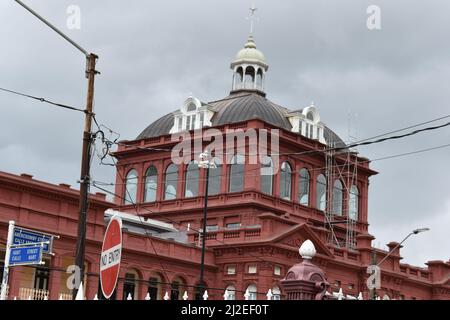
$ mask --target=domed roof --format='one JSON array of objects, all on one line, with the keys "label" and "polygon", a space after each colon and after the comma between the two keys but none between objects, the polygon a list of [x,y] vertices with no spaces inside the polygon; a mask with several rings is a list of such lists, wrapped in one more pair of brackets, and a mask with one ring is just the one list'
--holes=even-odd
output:
[{"label": "domed roof", "polygon": [[268,67],[264,55],[261,51],[257,49],[252,35],[250,35],[244,48],[239,51],[236,56],[231,65],[232,69],[235,65],[243,63],[255,63],[261,65],[267,69]]},{"label": "domed roof", "polygon": [[[292,127],[287,115],[292,111],[272,102],[258,93],[241,91],[232,93],[226,98],[220,100],[204,103],[215,113],[211,121],[213,127],[233,123],[255,119],[259,119],[280,128],[291,131]],[[169,134],[174,124],[174,112],[162,117],[151,124],[137,137],[137,140],[165,135]],[[345,147],[345,144],[332,130],[325,126],[324,129],[324,137],[328,144]]]}]

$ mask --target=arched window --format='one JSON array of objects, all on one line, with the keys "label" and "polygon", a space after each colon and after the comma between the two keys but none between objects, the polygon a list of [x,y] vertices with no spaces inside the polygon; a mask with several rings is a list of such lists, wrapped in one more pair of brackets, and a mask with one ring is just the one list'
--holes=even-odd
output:
[{"label": "arched window", "polygon": [[259,69],[257,73],[256,81],[257,87],[257,89],[262,90],[263,88],[262,89],[263,79],[263,74],[262,69]]},{"label": "arched window", "polygon": [[199,167],[197,162],[195,161],[191,161],[188,165],[186,170],[185,191],[185,196],[186,198],[190,197],[194,197],[198,196],[199,184]]},{"label": "arched window", "polygon": [[211,160],[211,162],[215,164],[215,167],[210,167],[209,172],[208,195],[216,195],[220,193],[221,189],[221,173],[222,167],[221,160],[216,157]]},{"label": "arched window", "polygon": [[248,300],[257,300],[257,289],[256,285],[253,284],[248,286],[246,292],[248,289],[249,296]]},{"label": "arched window", "polygon": [[162,284],[164,280],[162,276],[158,274],[153,274],[149,279],[148,292],[151,300],[161,300],[163,297],[163,291]]},{"label": "arched window", "polygon": [[158,180],[156,167],[152,166],[150,167],[149,167],[146,173],[145,181],[145,185],[144,202],[152,202],[156,201],[157,187],[157,180]]},{"label": "arched window", "polygon": [[198,282],[195,284],[194,293],[194,300],[203,300],[203,296],[205,292],[205,290],[208,290],[208,287],[205,281],[203,287],[200,282]]},{"label": "arched window", "polygon": [[137,295],[137,283],[139,279],[139,278],[138,274],[134,271],[130,271],[125,274],[125,280],[123,286],[123,295],[122,299],[126,301],[130,295],[132,299],[132,300],[136,300],[138,298]]},{"label": "arched window", "polygon": [[190,103],[187,107],[187,112],[193,112],[197,110],[197,108],[195,104],[196,103]]},{"label": "arched window", "polygon": [[130,170],[126,177],[125,190],[125,194],[124,199],[125,197],[125,204],[132,204],[136,203],[137,193],[138,178],[137,171],[135,170]]},{"label": "arched window", "polygon": [[279,287],[276,286],[272,288],[272,292],[273,296],[272,295],[272,300],[281,300],[281,292],[279,288]]},{"label": "arched window", "polygon": [[251,66],[250,66],[246,68],[245,73],[245,89],[252,89],[254,88],[255,74],[255,69]]},{"label": "arched window", "polygon": [[342,182],[339,180],[335,180],[333,186],[333,200],[332,213],[336,215],[342,215],[343,203],[343,191]]},{"label": "arched window", "polygon": [[172,164],[167,167],[165,175],[165,192],[164,199],[167,200],[175,199],[177,195],[178,172],[178,166],[174,164]]},{"label": "arched window", "polygon": [[180,277],[179,277],[172,281],[171,288],[171,300],[182,300],[183,295],[186,290],[186,281]]},{"label": "arched window", "polygon": [[243,191],[244,181],[244,167],[245,159],[243,155],[238,154],[232,157],[230,168],[230,175],[229,192],[239,192]]},{"label": "arched window", "polygon": [[283,162],[281,167],[280,188],[280,194],[281,198],[288,200],[291,200],[292,180],[292,172],[290,164],[287,162]]},{"label": "arched window", "polygon": [[239,67],[235,75],[235,88],[238,89],[242,89],[243,87],[243,68],[241,67]]},{"label": "arched window", "polygon": [[226,287],[227,292],[228,290],[228,295],[225,300],[234,300],[236,299],[235,294],[236,290],[234,286],[232,285],[230,285]]},{"label": "arched window", "polygon": [[321,174],[317,177],[316,192],[316,208],[320,210],[325,211],[326,209],[326,192],[327,184],[325,176]]},{"label": "arched window", "polygon": [[308,171],[305,167],[300,170],[299,177],[299,203],[303,205],[309,205],[309,200],[310,180],[310,176]]},{"label": "arched window", "polygon": [[272,195],[273,191],[273,173],[274,175],[273,161],[271,157],[269,156],[263,156],[261,160],[260,177],[261,188],[261,192]]},{"label": "arched window", "polygon": [[349,218],[353,220],[357,221],[359,216],[359,193],[358,188],[354,185],[353,184],[350,190],[349,201]]}]

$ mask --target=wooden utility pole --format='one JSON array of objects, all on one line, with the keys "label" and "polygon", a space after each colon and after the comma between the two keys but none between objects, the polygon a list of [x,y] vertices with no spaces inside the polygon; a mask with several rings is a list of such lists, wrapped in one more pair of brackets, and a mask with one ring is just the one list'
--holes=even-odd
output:
[{"label": "wooden utility pole", "polygon": [[[84,281],[85,267],[84,268],[85,254],[86,231],[87,223],[87,217],[89,202],[90,172],[90,159],[91,155],[92,133],[93,108],[94,92],[94,83],[97,72],[95,69],[97,57],[96,55],[91,53],[87,58],[86,76],[88,79],[88,86],[87,99],[85,113],[85,122],[83,136],[82,155],[80,181],[80,190],[79,213],[76,252],[75,264],[78,268],[79,272],[79,279],[77,280]],[[73,298],[75,299],[78,289],[77,285],[73,290]]]},{"label": "wooden utility pole", "polygon": [[[84,281],[84,267],[85,247],[86,229],[88,205],[88,195],[90,183],[90,163],[92,136],[91,130],[93,117],[94,83],[95,75],[99,73],[95,69],[98,56],[92,53],[90,53],[78,44],[47,20],[25,4],[20,0],[14,0],[20,5],[58,34],[72,45],[86,57],[86,76],[88,79],[88,87],[87,100],[85,112],[85,122],[83,136],[82,156],[81,167],[80,188],[79,215],[75,263],[78,267],[80,272],[78,280]],[[76,288],[73,289],[73,298],[75,299],[78,289],[78,283],[76,283]]]}]

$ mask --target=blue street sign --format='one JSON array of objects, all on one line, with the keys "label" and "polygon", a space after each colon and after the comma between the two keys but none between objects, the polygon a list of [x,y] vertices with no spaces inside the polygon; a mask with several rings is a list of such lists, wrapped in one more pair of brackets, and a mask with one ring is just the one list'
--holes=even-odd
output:
[{"label": "blue street sign", "polygon": [[13,245],[20,245],[30,243],[49,242],[48,244],[44,244],[43,253],[51,253],[51,246],[53,238],[51,235],[44,234],[37,231],[33,231],[25,229],[19,227],[15,227],[14,231],[13,240]]},{"label": "blue street sign", "polygon": [[14,248],[10,248],[10,266],[27,265],[33,265],[40,264],[42,260],[42,253],[43,253],[41,245],[35,245],[31,246],[26,246]]}]

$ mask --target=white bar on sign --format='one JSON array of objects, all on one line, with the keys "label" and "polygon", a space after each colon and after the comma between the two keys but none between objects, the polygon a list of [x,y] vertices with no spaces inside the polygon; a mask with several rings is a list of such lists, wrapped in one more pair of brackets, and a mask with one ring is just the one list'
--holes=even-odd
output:
[{"label": "white bar on sign", "polygon": [[100,267],[100,271],[102,271],[120,263],[121,257],[121,244],[119,244],[107,250],[101,254]]}]

